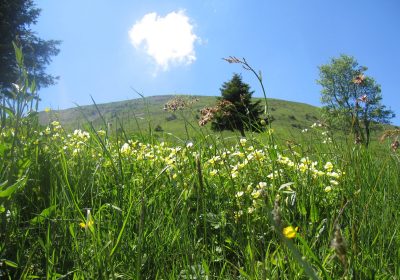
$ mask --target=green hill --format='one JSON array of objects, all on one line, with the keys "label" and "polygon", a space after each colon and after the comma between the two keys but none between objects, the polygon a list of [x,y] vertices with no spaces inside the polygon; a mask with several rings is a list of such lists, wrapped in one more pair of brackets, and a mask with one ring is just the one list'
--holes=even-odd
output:
[{"label": "green hill", "polygon": [[[110,133],[123,132],[127,135],[140,132],[144,135],[148,135],[149,130],[153,131],[156,136],[164,138],[182,138],[191,139],[201,134],[206,135],[212,133],[209,125],[201,128],[198,124],[201,108],[215,105],[216,97],[208,96],[161,95],[124,101],[90,105],[61,110],[39,113],[39,120],[42,125],[47,125],[50,121],[58,120],[68,131],[80,128],[87,129],[91,124],[96,129],[108,129]],[[320,119],[320,108],[303,103],[274,99],[268,99],[269,107],[273,118],[272,127],[276,136],[282,140],[298,141],[302,130],[309,127]],[[192,101],[191,105],[183,110],[172,112],[163,110],[164,105],[175,97],[179,97],[187,101]],[[378,139],[382,134],[385,128],[394,128],[389,125],[374,125],[372,129],[372,139]],[[237,132],[225,131],[221,134],[225,137],[238,135]],[[337,136],[341,139],[345,136],[340,130]]]},{"label": "green hill", "polygon": [[[196,130],[200,128],[197,123],[200,116],[200,109],[206,106],[211,106],[215,103],[216,97],[204,96],[182,96],[180,97],[196,100],[189,108],[173,112],[163,111],[164,105],[175,96],[171,95],[163,95],[102,104],[83,106],[69,109],[40,113],[40,123],[45,125],[51,121],[56,120],[60,121],[65,128],[70,129],[82,128],[91,122],[96,129],[104,128],[106,124],[116,130],[121,126],[128,133],[136,132],[140,130],[148,130],[150,126],[153,130],[157,127],[165,133],[170,133],[179,137],[185,135],[185,119],[186,121],[188,130]],[[274,120],[272,124],[275,131],[282,136],[298,133],[303,129],[308,127],[318,120],[320,115],[319,108],[307,104],[276,99],[268,99],[270,109]]]}]

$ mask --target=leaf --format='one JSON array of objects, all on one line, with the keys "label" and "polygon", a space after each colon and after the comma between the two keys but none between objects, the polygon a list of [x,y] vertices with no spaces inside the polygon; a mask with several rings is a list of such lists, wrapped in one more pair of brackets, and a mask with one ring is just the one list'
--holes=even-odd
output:
[{"label": "leaf", "polygon": [[5,182],[4,180],[4,182],[0,184],[0,191],[7,185],[8,181],[7,179]]},{"label": "leaf", "polygon": [[23,64],[23,56],[22,49],[19,47],[18,47],[16,43],[12,42],[12,45],[13,43],[16,59],[16,60],[19,66],[22,66]]},{"label": "leaf", "polygon": [[6,189],[2,191],[0,191],[0,198],[3,198],[11,196],[13,193],[19,189],[24,187],[27,181],[27,177],[25,176],[18,180],[17,182],[10,186]]},{"label": "leaf", "polygon": [[310,218],[312,222],[314,222],[318,221],[319,218],[318,209],[313,200],[311,200],[311,207]]},{"label": "leaf", "polygon": [[15,114],[14,113],[11,109],[2,105],[0,105],[0,109],[6,111],[4,112],[10,116],[10,117],[14,117]]},{"label": "leaf", "polygon": [[8,260],[1,260],[4,261],[5,264],[10,267],[17,268],[18,266],[18,264],[12,261]]},{"label": "leaf", "polygon": [[54,210],[55,210],[57,205],[53,205],[45,209],[36,217],[32,219],[31,219],[30,223],[33,225],[40,223],[41,224],[45,219],[49,217]]}]

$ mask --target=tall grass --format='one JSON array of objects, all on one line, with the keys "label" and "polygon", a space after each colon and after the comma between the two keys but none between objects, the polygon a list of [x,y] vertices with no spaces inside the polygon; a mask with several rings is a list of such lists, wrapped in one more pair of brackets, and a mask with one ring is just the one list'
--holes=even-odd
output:
[{"label": "tall grass", "polygon": [[[249,133],[246,139],[238,137],[227,139],[201,128],[193,136],[188,129],[186,138],[162,143],[145,131],[130,136],[127,131],[113,138],[105,126],[99,131],[88,122],[86,130],[66,131],[56,120],[34,133],[26,125],[17,136],[11,122],[12,114],[7,114],[6,125],[1,129],[2,163],[0,189],[1,220],[0,259],[0,275],[6,279],[25,279],[36,278],[59,279],[289,279],[324,278],[386,279],[399,277],[400,249],[400,222],[398,209],[400,177],[398,152],[374,149],[339,141],[322,126],[315,125],[293,142],[283,142],[273,137],[272,129],[259,134]],[[9,147],[14,141],[18,146],[18,153],[11,153]],[[11,169],[16,170],[14,181],[6,180]],[[27,121],[24,115],[19,123]]]}]

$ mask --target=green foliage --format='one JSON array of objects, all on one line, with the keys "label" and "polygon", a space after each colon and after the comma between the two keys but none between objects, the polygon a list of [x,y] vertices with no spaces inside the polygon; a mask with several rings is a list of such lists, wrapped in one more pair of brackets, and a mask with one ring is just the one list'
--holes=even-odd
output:
[{"label": "green foliage", "polygon": [[217,131],[228,130],[238,130],[242,136],[245,136],[244,131],[246,130],[259,131],[261,127],[260,122],[260,116],[263,110],[260,105],[261,101],[251,102],[253,91],[250,91],[250,86],[242,81],[241,75],[234,74],[231,80],[223,84],[221,90],[221,96],[219,99],[221,105],[214,117],[212,123],[212,129]]},{"label": "green foliage", "polygon": [[368,67],[359,65],[355,58],[346,55],[342,55],[338,58],[332,58],[331,63],[319,67],[320,73],[320,80],[316,81],[322,86],[321,95],[321,100],[325,107],[323,107],[325,120],[329,123],[348,130],[354,133],[356,137],[356,141],[362,141],[368,146],[370,139],[370,132],[372,123],[376,122],[383,123],[389,123],[389,121],[394,115],[392,111],[387,109],[386,106],[381,103],[382,97],[380,85],[376,83],[374,79],[364,74]]},{"label": "green foliage", "polygon": [[[56,120],[23,145],[29,151],[23,156],[31,162],[30,171],[20,179],[21,187],[3,200],[0,215],[5,221],[0,242],[0,273],[7,274],[12,279],[45,278],[104,279],[116,278],[165,279],[193,278],[236,279],[243,277],[247,279],[333,279],[348,277],[386,279],[398,276],[399,246],[400,217],[397,210],[400,197],[397,188],[400,181],[400,163],[398,154],[387,149],[382,151],[338,143],[333,139],[325,141],[330,133],[322,126],[314,125],[297,140],[297,145],[289,147],[261,141],[263,132],[227,145],[228,139],[207,135],[192,142],[168,143],[150,139],[143,142],[138,134],[126,139],[109,139],[104,130],[78,130],[68,133]],[[0,134],[1,143],[9,141],[4,134]]]},{"label": "green foliage", "polygon": [[15,42],[22,50],[24,54],[24,64],[29,74],[29,80],[35,79],[38,88],[48,86],[54,84],[56,78],[45,73],[45,68],[51,61],[51,57],[57,55],[59,51],[57,47],[61,41],[49,40],[44,40],[38,37],[30,28],[31,24],[35,24],[40,14],[40,9],[35,7],[34,1],[30,0],[9,0],[0,2],[0,87],[2,91],[1,98],[4,98],[5,94],[4,90],[8,90],[12,88],[12,83],[16,82],[19,76],[18,69],[15,68],[15,59],[14,50],[12,42]]},{"label": "green foliage", "polygon": [[[274,142],[273,130],[261,133],[252,133],[246,138],[209,134],[207,128],[194,127],[188,118],[190,111],[180,115],[174,123],[185,116],[186,140],[176,137],[175,141],[159,141],[152,131],[151,106],[149,102],[142,116],[150,129],[127,135],[120,118],[119,132],[111,137],[107,118],[115,115],[115,104],[96,105],[84,111],[87,129],[67,130],[55,119],[40,129],[36,121],[36,114],[30,114],[32,101],[36,101],[34,87],[27,77],[23,66],[19,65],[22,75],[14,90],[15,102],[3,108],[5,117],[0,133],[0,277],[7,279],[286,279],[333,279],[344,278],[367,279],[399,278],[400,249],[400,215],[398,210],[400,175],[399,151],[372,145],[370,149],[339,141],[320,122],[309,126],[304,122],[303,133],[287,139],[286,143]],[[306,105],[274,100],[270,104],[279,118],[295,122],[315,120],[316,109]],[[398,130],[386,131],[386,137],[397,136]],[[125,103],[117,103],[128,110],[133,110]],[[17,57],[22,61],[21,52],[17,50]],[[194,132],[198,137],[189,142]],[[135,120],[140,128],[139,115]]]}]

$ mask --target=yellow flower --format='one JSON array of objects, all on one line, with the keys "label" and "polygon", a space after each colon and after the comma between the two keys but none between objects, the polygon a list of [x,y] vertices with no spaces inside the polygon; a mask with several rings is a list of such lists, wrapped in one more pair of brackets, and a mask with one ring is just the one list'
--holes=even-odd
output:
[{"label": "yellow flower", "polygon": [[52,110],[48,107],[47,107],[43,110],[47,113],[48,113]]},{"label": "yellow flower", "polygon": [[283,229],[283,234],[286,238],[291,239],[295,238],[298,230],[298,227],[294,228],[293,226],[288,226]]},{"label": "yellow flower", "polygon": [[94,221],[91,215],[91,213],[90,209],[86,209],[86,222],[80,222],[79,225],[82,228],[86,230],[89,229],[92,231],[94,230],[93,225],[94,225]]},{"label": "yellow flower", "polygon": [[262,194],[262,190],[261,189],[257,190],[254,189],[252,193],[251,194],[254,199],[258,199]]},{"label": "yellow flower", "polygon": [[214,169],[210,171],[210,175],[213,176],[214,176],[218,174],[218,170]]},{"label": "yellow flower", "polygon": [[94,225],[94,221],[91,219],[86,223],[83,222],[79,223],[80,227],[86,229],[92,227]]}]

